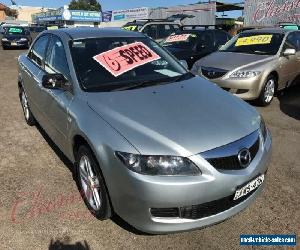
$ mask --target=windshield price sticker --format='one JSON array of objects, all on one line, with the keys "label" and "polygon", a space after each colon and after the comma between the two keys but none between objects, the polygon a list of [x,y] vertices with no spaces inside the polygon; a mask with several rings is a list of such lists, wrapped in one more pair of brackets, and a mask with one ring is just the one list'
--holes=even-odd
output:
[{"label": "windshield price sticker", "polygon": [[176,42],[187,41],[192,34],[182,34],[178,35],[172,35],[167,38],[165,42],[170,43]]},{"label": "windshield price sticker", "polygon": [[9,28],[9,32],[12,33],[22,33],[23,32],[22,29],[18,28]]},{"label": "windshield price sticker", "polygon": [[126,26],[122,28],[122,29],[130,31],[134,31],[138,28],[137,27],[136,25],[131,25],[133,26]]},{"label": "windshield price sticker", "polygon": [[270,44],[272,39],[273,35],[254,35],[256,36],[252,36],[240,38],[239,37],[235,45],[236,47],[239,46],[255,45],[266,44]]},{"label": "windshield price sticker", "polygon": [[150,62],[160,59],[161,57],[152,50],[142,42],[136,42],[131,44],[118,47],[95,56],[92,58],[96,61],[113,75],[116,77],[121,75],[135,68],[143,65]]}]

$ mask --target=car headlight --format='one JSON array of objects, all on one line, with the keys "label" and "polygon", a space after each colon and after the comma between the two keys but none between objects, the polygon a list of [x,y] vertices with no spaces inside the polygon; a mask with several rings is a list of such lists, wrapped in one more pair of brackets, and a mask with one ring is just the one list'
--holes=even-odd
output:
[{"label": "car headlight", "polygon": [[250,78],[258,76],[261,72],[259,71],[237,71],[233,72],[230,76],[230,78],[240,78],[238,79],[245,78]]},{"label": "car headlight", "polygon": [[116,152],[116,156],[124,163],[126,167],[135,172],[146,175],[154,175],[177,176],[185,176],[189,175],[193,176],[201,174],[200,169],[191,161],[187,158],[175,156],[149,156],[120,152]]},{"label": "car headlight", "polygon": [[263,118],[261,115],[260,124],[260,130],[264,141],[265,141],[267,137],[267,132],[268,134],[267,129]]},{"label": "car headlight", "polygon": [[27,41],[27,38],[21,38],[20,41]]},{"label": "car headlight", "polygon": [[8,41],[8,39],[7,38],[3,38],[0,40],[4,41]]}]

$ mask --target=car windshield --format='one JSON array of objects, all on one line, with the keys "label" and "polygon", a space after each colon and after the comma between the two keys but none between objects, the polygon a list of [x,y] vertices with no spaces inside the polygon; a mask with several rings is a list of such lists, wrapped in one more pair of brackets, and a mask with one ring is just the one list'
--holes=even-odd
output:
[{"label": "car windshield", "polygon": [[24,35],[25,33],[25,29],[21,27],[8,27],[6,30],[6,35]]},{"label": "car windshield", "polygon": [[167,52],[155,42],[149,38],[127,37],[114,37],[110,38],[104,38],[77,40],[70,42],[70,48],[76,74],[82,88],[86,91],[107,91],[125,89],[137,87],[142,87],[157,84],[167,83],[193,77],[186,69]]},{"label": "car windshield", "polygon": [[189,32],[185,32],[187,33],[180,33],[172,34],[161,43],[164,46],[171,46],[179,48],[189,48],[193,47],[196,43],[198,39],[198,34],[193,33]]},{"label": "car windshield", "polygon": [[276,55],[282,43],[284,35],[275,33],[262,33],[248,32],[246,33],[241,33],[233,38],[225,45],[221,47],[219,51],[226,52],[230,52],[250,54],[269,55]]}]

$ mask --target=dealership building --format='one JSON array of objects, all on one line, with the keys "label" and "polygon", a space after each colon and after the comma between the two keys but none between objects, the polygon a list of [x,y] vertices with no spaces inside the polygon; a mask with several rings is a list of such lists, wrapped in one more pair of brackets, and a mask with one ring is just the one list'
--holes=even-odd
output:
[{"label": "dealership building", "polygon": [[69,10],[67,6],[54,10],[43,12],[32,15],[32,20],[34,24],[41,25],[48,25],[64,27],[80,27],[84,26],[91,27],[98,27],[102,20],[102,16],[101,12],[94,11],[74,10]]}]

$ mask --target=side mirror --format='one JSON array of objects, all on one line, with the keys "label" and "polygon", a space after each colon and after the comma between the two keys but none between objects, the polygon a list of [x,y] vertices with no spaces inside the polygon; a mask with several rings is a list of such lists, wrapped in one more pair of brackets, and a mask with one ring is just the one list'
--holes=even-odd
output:
[{"label": "side mirror", "polygon": [[296,50],[291,48],[287,48],[289,49],[285,49],[283,53],[284,56],[291,56],[296,54]]},{"label": "side mirror", "polygon": [[70,85],[65,77],[61,74],[46,74],[48,75],[44,75],[42,81],[42,85],[44,88],[51,89],[69,90],[70,90]]},{"label": "side mirror", "polygon": [[183,60],[180,60],[181,65],[186,69],[188,70],[188,66],[187,61]]}]

